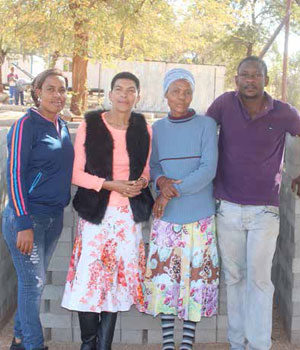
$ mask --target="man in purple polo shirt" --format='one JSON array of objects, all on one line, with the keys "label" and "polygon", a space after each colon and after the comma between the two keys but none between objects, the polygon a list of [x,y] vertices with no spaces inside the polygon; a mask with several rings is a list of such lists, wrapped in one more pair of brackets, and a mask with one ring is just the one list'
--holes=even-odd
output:
[{"label": "man in purple polo shirt", "polygon": [[300,134],[300,118],[296,109],[287,104],[274,99],[263,90],[268,83],[267,67],[264,61],[255,56],[250,56],[240,62],[235,79],[237,91],[224,93],[214,101],[207,111],[207,115],[213,117],[220,126],[218,167],[215,183],[215,197],[220,201],[217,213],[217,227],[219,244],[227,288],[228,330],[228,338],[232,350],[244,350],[248,341],[248,350],[269,350],[271,345],[273,286],[271,279],[271,269],[279,228],[279,194],[285,138],[287,132],[294,136]]}]

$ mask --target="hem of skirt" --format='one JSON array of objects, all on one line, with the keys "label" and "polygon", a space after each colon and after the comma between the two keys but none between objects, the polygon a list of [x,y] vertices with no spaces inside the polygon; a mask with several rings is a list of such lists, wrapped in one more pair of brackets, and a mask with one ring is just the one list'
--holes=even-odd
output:
[{"label": "hem of skirt", "polygon": [[161,314],[169,315],[173,315],[177,317],[178,317],[178,319],[186,321],[200,322],[202,318],[209,318],[217,315],[217,310],[209,315],[200,315],[199,317],[195,318],[181,317],[183,316],[178,315],[178,313],[170,312],[161,312],[163,311],[157,312],[152,312],[148,310],[145,310],[144,313],[151,316],[156,317],[160,315]]},{"label": "hem of skirt", "polygon": [[144,307],[138,305],[133,303],[133,304],[130,305],[126,307],[122,308],[111,309],[107,308],[98,308],[95,310],[91,311],[90,309],[83,307],[79,308],[79,307],[66,306],[66,305],[61,304],[61,307],[70,311],[81,312],[93,312],[97,313],[106,312],[123,312],[130,311],[130,310],[133,306],[140,312],[145,312]]}]

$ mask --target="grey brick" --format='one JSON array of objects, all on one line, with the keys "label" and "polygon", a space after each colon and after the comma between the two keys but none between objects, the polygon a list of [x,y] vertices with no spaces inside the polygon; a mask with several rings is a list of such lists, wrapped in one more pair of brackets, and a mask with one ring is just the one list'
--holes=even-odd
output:
[{"label": "grey brick", "polygon": [[54,255],[51,260],[49,266],[49,270],[52,271],[67,271],[69,266],[70,258],[68,257],[62,257]]},{"label": "grey brick", "polygon": [[73,333],[71,328],[51,328],[51,339],[52,341],[63,342],[72,342],[73,340]]},{"label": "grey brick", "polygon": [[218,330],[222,330],[227,329],[228,322],[227,320],[227,316],[219,315],[217,317],[216,325]]},{"label": "grey brick", "polygon": [[64,285],[66,281],[67,271],[52,271],[52,284],[57,285],[64,286]]},{"label": "grey brick", "polygon": [[295,273],[300,273],[300,258],[295,258],[293,259],[292,268],[292,272]]},{"label": "grey brick", "polygon": [[149,330],[148,328],[148,343],[151,344],[161,344],[162,342],[162,331],[160,330]]},{"label": "grey brick", "polygon": [[136,331],[138,330],[123,330],[122,328],[121,335],[121,343],[136,344],[142,344],[142,330]]},{"label": "grey brick", "polygon": [[46,285],[43,292],[42,297],[43,300],[57,300],[57,301],[62,299],[63,292],[64,290],[64,286],[58,286],[50,285]]},{"label": "grey brick", "polygon": [[218,329],[217,332],[216,341],[219,343],[226,343],[228,342],[227,331],[227,330]]},{"label": "grey brick", "polygon": [[300,317],[298,316],[294,316],[296,317],[292,317],[291,330],[293,331],[298,330],[299,332],[300,328]]},{"label": "grey brick", "polygon": [[78,327],[73,327],[73,342],[77,343],[81,343],[81,337],[80,328]]},{"label": "grey brick", "polygon": [[54,255],[57,257],[66,257],[70,258],[72,250],[72,243],[70,242],[58,242],[57,246],[55,250]]},{"label": "grey brick", "polygon": [[74,225],[74,216],[72,212],[65,211],[64,214],[64,227],[73,227]]},{"label": "grey brick", "polygon": [[197,343],[215,343],[216,341],[217,336],[216,335],[216,329],[210,330],[204,329],[196,330],[195,341]]},{"label": "grey brick", "polygon": [[297,331],[293,330],[294,331],[291,331],[289,335],[289,339],[292,345],[299,346],[300,342],[300,333],[297,329]]},{"label": "grey brick", "polygon": [[71,328],[71,314],[67,315],[55,315],[51,313],[41,313],[40,316],[42,324],[44,328]]},{"label": "grey brick", "polygon": [[50,307],[49,312],[57,315],[69,315],[70,313],[71,312],[66,309],[61,307],[61,303],[60,299],[59,301],[54,300],[50,300]]},{"label": "grey brick", "polygon": [[70,227],[64,227],[62,231],[62,233],[59,240],[61,242],[71,242],[73,241],[72,236],[72,228]]},{"label": "grey brick", "polygon": [[127,316],[126,318],[126,322],[121,321],[121,324],[122,330],[128,331],[126,330],[141,330],[145,329],[158,330],[160,329],[160,322],[159,320],[152,317],[152,316],[145,315],[142,317],[135,317]]},{"label": "grey brick", "polygon": [[200,321],[200,322],[197,323],[196,327],[197,331],[206,330],[214,330],[216,329],[217,321],[217,317],[215,316],[211,317],[202,317]]}]

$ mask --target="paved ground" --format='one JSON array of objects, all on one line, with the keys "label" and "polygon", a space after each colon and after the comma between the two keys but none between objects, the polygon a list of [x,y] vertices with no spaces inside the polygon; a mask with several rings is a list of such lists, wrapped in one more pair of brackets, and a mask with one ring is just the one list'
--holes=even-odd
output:
[{"label": "paved ground", "polygon": [[[272,336],[273,340],[272,350],[300,350],[300,345],[291,345],[288,341],[287,336],[283,328],[279,317],[275,308],[274,313],[273,332]],[[11,320],[0,333],[0,350],[8,350],[12,337],[13,329]],[[160,350],[162,346],[158,345],[142,345],[120,344],[116,344],[113,346],[113,350]],[[79,350],[80,346],[79,344],[67,343],[60,343],[48,342],[49,350]],[[228,350],[229,348],[228,344],[212,343],[214,344],[195,344],[194,350]]]}]

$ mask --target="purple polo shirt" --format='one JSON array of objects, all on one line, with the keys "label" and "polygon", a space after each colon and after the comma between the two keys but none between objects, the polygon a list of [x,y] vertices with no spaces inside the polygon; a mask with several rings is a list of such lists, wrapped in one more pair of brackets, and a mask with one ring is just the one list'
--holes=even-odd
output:
[{"label": "purple polo shirt", "polygon": [[264,109],[252,120],[242,103],[237,92],[231,91],[219,96],[211,105],[206,114],[215,119],[220,126],[219,147],[219,157],[217,173],[215,181],[215,197],[244,205],[279,205],[279,193],[281,181],[282,163],[286,131],[294,136],[300,134],[300,117],[298,111],[290,105],[274,99],[265,92],[266,104]]}]

